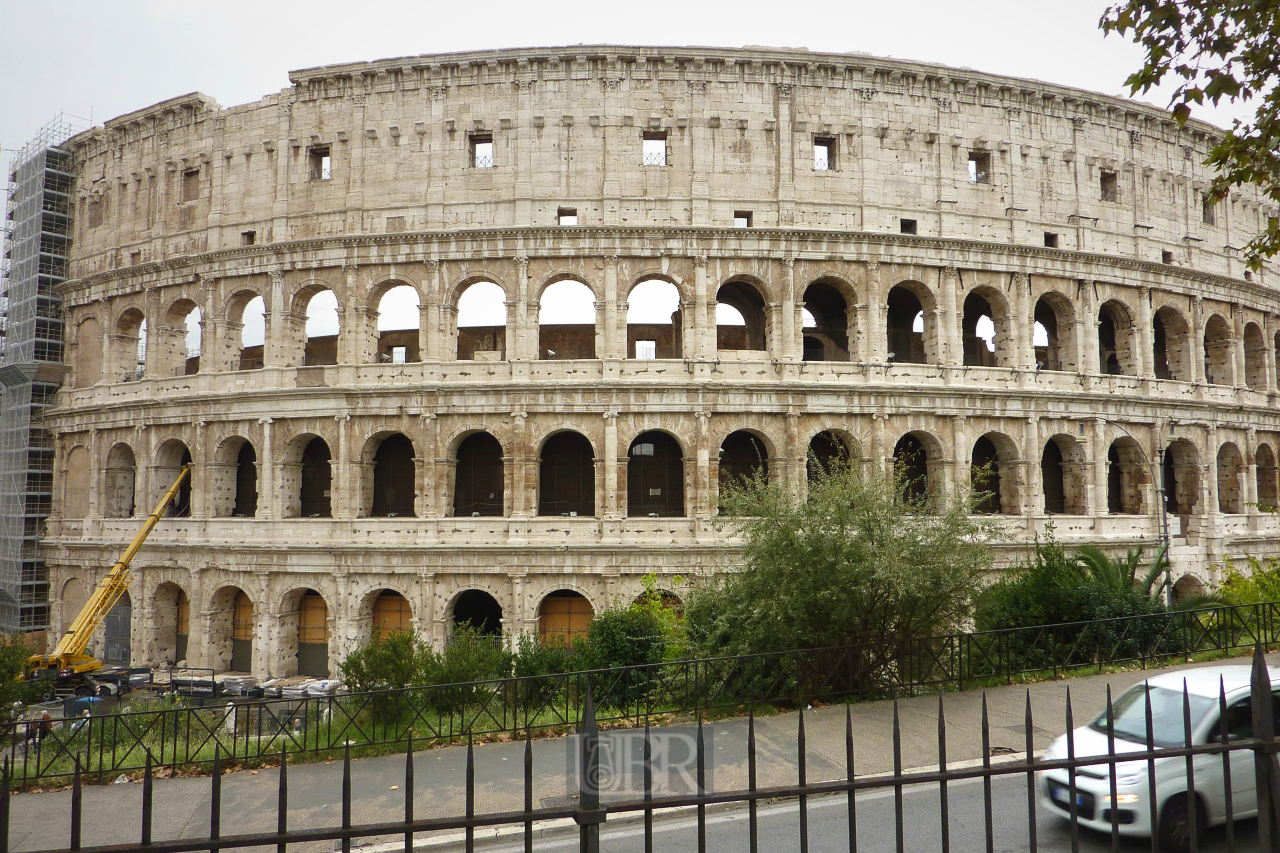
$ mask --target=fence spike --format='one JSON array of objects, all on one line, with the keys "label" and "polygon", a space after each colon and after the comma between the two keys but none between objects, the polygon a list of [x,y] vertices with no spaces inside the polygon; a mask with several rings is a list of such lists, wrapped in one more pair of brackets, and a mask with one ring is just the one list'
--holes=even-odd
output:
[{"label": "fence spike", "polygon": [[[1227,837],[1227,850],[1235,850],[1234,825],[1234,808],[1230,750],[1222,752],[1222,760],[1224,787],[1224,813],[1226,818],[1225,829]],[[1219,739],[1222,744],[1229,744],[1230,736],[1224,678],[1220,676],[1219,689]]]},{"label": "fence spike", "polygon": [[[344,758],[342,784],[342,826],[344,831],[350,829],[352,824],[351,810],[352,806],[351,763],[351,757],[350,740],[344,743]],[[351,835],[344,835],[342,841],[342,850],[347,853],[351,850]]]},{"label": "fence spike", "polygon": [[141,844],[145,846],[151,844],[152,828],[153,782],[153,762],[149,749],[146,754],[142,796],[142,813]]},{"label": "fence spike", "polygon": [[[1068,768],[1070,810],[1070,821],[1069,825],[1072,853],[1079,853],[1079,824],[1076,779],[1076,769],[1073,765]],[[1070,685],[1066,689],[1066,700],[1065,719],[1068,755],[1069,760],[1074,761],[1075,754],[1074,729]]]},{"label": "fence spike", "polygon": [[[643,753],[643,795],[646,805],[644,812],[644,847],[645,853],[653,853],[653,810],[650,804],[653,796],[652,750],[650,724],[646,715],[644,730]],[[532,853],[531,849],[525,853]]]},{"label": "fence spike", "polygon": [[[277,831],[282,835],[287,832],[288,788],[287,746],[282,743],[278,783],[277,824]],[[286,843],[282,841],[277,844],[277,853],[286,853]]]},{"label": "fence spike", "polygon": [[1109,777],[1109,791],[1112,814],[1110,822],[1110,829],[1112,848],[1113,853],[1119,853],[1119,824],[1115,812],[1115,805],[1117,801],[1118,787],[1116,775],[1116,762],[1113,701],[1111,687],[1108,682],[1106,690],[1107,743],[1108,753]]},{"label": "fence spike", "polygon": [[[1144,707],[1146,746],[1148,754],[1147,765],[1149,815],[1150,825],[1154,827],[1158,826],[1158,804],[1156,788],[1155,757],[1151,754],[1155,750],[1153,712],[1150,699],[1150,683],[1144,680]],[[1158,833],[1153,832],[1151,836],[1151,847],[1152,853],[1160,853]]]},{"label": "fence spike", "polygon": [[[1255,779],[1258,803],[1271,803],[1271,808],[1260,808],[1258,815],[1258,831],[1261,850],[1267,853],[1280,853],[1280,792],[1280,781],[1277,777],[1273,758],[1265,750],[1256,750],[1254,755]],[[1253,667],[1251,677],[1251,706],[1254,737],[1264,746],[1274,744],[1276,736],[1271,698],[1271,681],[1261,643],[1257,643],[1254,648]]]},{"label": "fence spike", "polygon": [[949,853],[950,848],[949,831],[949,816],[948,783],[945,777],[947,770],[946,727],[943,697],[939,693],[938,700],[938,721],[937,726],[939,765],[939,772],[945,776],[939,782],[940,827],[942,848],[943,853]]},{"label": "fence spike", "polygon": [[[1189,693],[1187,682],[1184,676],[1183,681],[1183,703],[1184,745],[1188,748],[1192,746],[1192,726]],[[1197,803],[1194,773],[1194,756],[1188,753],[1185,758],[1185,763],[1187,778],[1187,800],[1190,808],[1194,808],[1193,804]],[[1190,853],[1198,853],[1199,844],[1198,833],[1198,822],[1193,811],[1189,818],[1190,840]]]},{"label": "fence spike", "polygon": [[754,711],[750,709],[748,723],[748,788],[753,796],[749,801],[749,853],[758,853],[758,802],[754,795],[757,789],[756,756],[756,741],[754,721]]},{"label": "fence spike", "polygon": [[807,784],[807,747],[806,740],[804,708],[803,703],[799,710],[797,736],[797,775],[799,791],[798,803],[799,813],[799,833],[800,853],[808,853],[808,799],[805,792]]},{"label": "fence spike", "polygon": [[71,816],[70,849],[74,851],[79,850],[81,846],[82,814],[82,802],[83,794],[81,768],[80,760],[76,759],[73,774],[73,784],[71,802]]},{"label": "fence spike", "polygon": [[[984,826],[986,849],[987,853],[994,853],[992,775],[988,773],[983,775],[984,819]],[[987,698],[985,690],[982,695],[981,706],[981,725],[982,759],[984,769],[989,769],[991,764],[990,731]]]},{"label": "fence spike", "polygon": [[474,745],[472,736],[468,734],[465,777],[465,815],[466,819],[465,838],[465,848],[468,853],[474,852],[475,838],[475,829],[473,821],[475,813],[475,784]]},{"label": "fence spike", "polygon": [[1036,811],[1036,783],[1034,767],[1035,748],[1033,730],[1033,720],[1030,689],[1026,691],[1025,701],[1024,724],[1025,758],[1027,765],[1028,839],[1028,853],[1037,853],[1038,845]]},{"label": "fence spike", "polygon": [[[896,781],[894,787],[895,819],[895,837],[897,853],[905,853],[903,787],[900,781]],[[892,741],[895,779],[900,779],[902,774],[901,737],[898,700],[893,700],[893,722]]]},{"label": "fence spike", "polygon": [[[221,747],[215,742],[212,771],[210,809],[210,838],[215,841],[220,838],[221,788]],[[210,846],[212,851],[216,851],[220,848],[215,844]]]},{"label": "fence spike", "polygon": [[[533,757],[531,728],[526,726],[525,730],[526,736],[523,760],[524,792],[524,810],[526,815],[531,815],[533,808]],[[533,819],[526,819],[524,826],[524,845],[525,853],[532,853],[533,847]]]},{"label": "fence spike", "polygon": [[851,713],[851,706],[846,705],[846,773],[849,786],[847,793],[847,822],[849,838],[849,853],[857,853],[857,830],[855,790],[853,786],[855,779],[855,763],[853,729]]}]

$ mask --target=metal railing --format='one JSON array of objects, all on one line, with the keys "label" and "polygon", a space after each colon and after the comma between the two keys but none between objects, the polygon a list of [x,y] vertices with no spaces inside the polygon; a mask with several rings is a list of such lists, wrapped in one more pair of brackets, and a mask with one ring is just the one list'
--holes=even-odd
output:
[{"label": "metal railing", "polygon": [[[1088,727],[1105,738],[1106,748],[1094,751],[1079,744],[1068,696],[1065,718],[1065,755],[1034,757],[1035,724],[1029,695],[1021,733],[1026,752],[999,763],[991,758],[990,723],[984,698],[980,723],[981,762],[972,767],[947,763],[947,726],[943,696],[938,700],[937,770],[904,770],[903,735],[895,702],[891,737],[893,772],[857,777],[857,747],[851,711],[845,709],[843,779],[810,783],[804,711],[796,716],[796,784],[759,787],[755,718],[749,719],[746,734],[746,779],[734,778],[739,787],[717,791],[708,774],[714,755],[698,718],[684,789],[655,785],[654,732],[643,726],[641,759],[619,763],[618,752],[602,742],[590,681],[585,692],[583,714],[565,778],[577,788],[564,805],[534,808],[534,759],[531,729],[525,729],[521,808],[478,813],[476,760],[471,745],[466,749],[463,813],[422,819],[415,810],[428,804],[415,785],[413,742],[407,754],[402,785],[404,819],[372,824],[354,824],[351,749],[346,747],[341,770],[340,819],[318,828],[290,828],[288,753],[280,751],[273,832],[222,834],[222,754],[215,755],[209,795],[209,829],[206,837],[158,840],[154,835],[155,766],[149,757],[143,772],[138,834],[143,849],[157,853],[231,849],[328,841],[348,852],[359,839],[402,837],[406,851],[425,833],[462,829],[461,844],[467,852],[477,849],[476,829],[493,828],[532,852],[536,833],[557,830],[546,822],[560,820],[559,831],[576,835],[583,853],[598,853],[609,821],[643,821],[643,850],[653,853],[656,831],[685,834],[681,844],[706,852],[709,840],[740,847],[727,821],[708,822],[708,808],[737,809],[736,820],[745,818],[747,851],[758,853],[763,827],[772,846],[789,836],[802,853],[810,850],[811,820],[823,820],[816,846],[857,850],[861,841],[878,849],[923,849],[922,827],[936,826],[941,849],[994,849],[995,837],[1036,852],[1041,846],[1039,811],[1067,820],[1071,849],[1079,850],[1083,826],[1110,836],[1112,850],[1120,849],[1120,835],[1150,828],[1151,849],[1197,850],[1206,841],[1228,851],[1251,850],[1280,853],[1280,777],[1272,678],[1258,645],[1247,690],[1229,689],[1220,681],[1216,698],[1196,694],[1194,717],[1190,690],[1160,701],[1154,686],[1137,687],[1146,736],[1116,729],[1126,712],[1117,710],[1108,688],[1105,712]],[[126,849],[120,845],[84,846],[83,776],[78,766],[71,787],[69,846],[43,849],[37,853],[101,852]],[[952,796],[961,797],[965,780],[981,780],[981,819],[952,823]],[[7,765],[0,786],[0,853],[9,851],[10,776]],[[1252,816],[1247,788],[1235,789],[1237,782],[1253,783],[1257,807],[1256,840],[1249,828],[1236,829],[1235,818]],[[1172,722],[1152,705],[1181,699],[1182,716]],[[601,783],[613,783],[619,770],[630,771],[628,783],[607,797]],[[504,806],[514,799],[514,772],[499,781],[511,794],[494,802]],[[1209,829],[1202,808],[1225,818],[1224,828]],[[1235,726],[1228,708],[1248,710],[1249,725]],[[778,802],[796,805],[779,820]],[[937,804],[916,795],[936,791]],[[893,797],[860,795],[891,791]]]},{"label": "metal railing", "polygon": [[282,750],[328,756],[345,748],[405,744],[412,738],[438,743],[528,731],[564,731],[580,724],[588,682],[594,687],[600,720],[637,723],[663,713],[701,714],[766,704],[786,705],[817,700],[868,700],[1009,682],[1018,675],[1060,672],[1105,664],[1150,663],[1206,652],[1227,652],[1280,643],[1280,603],[1264,603],[998,631],[775,653],[688,660],[619,668],[333,695],[245,700],[222,697],[214,707],[193,707],[168,700],[115,713],[57,720],[43,737],[35,738],[29,721],[0,730],[13,784],[22,786],[69,778],[77,771],[98,777],[141,769],[147,761],[174,768],[211,764],[216,755],[249,762],[270,758]]}]

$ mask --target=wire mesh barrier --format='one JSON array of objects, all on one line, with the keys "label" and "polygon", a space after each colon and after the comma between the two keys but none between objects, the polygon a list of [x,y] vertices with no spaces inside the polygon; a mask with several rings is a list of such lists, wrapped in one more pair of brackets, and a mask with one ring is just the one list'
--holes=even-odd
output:
[{"label": "wire mesh barrier", "polygon": [[[208,800],[208,833],[179,840],[154,836],[157,762],[149,753],[144,767],[137,828],[129,842],[86,846],[82,770],[73,772],[69,820],[69,844],[37,853],[139,849],[167,853],[331,842],[345,850],[369,838],[410,849],[429,834],[460,829],[455,846],[470,851],[483,844],[476,831],[532,852],[536,838],[553,834],[558,848],[577,835],[580,849],[592,853],[624,842],[628,849],[743,849],[756,853],[762,844],[807,852],[812,847],[826,849],[994,849],[998,836],[1002,849],[1098,849],[1103,838],[1117,851],[1122,836],[1151,837],[1150,850],[1255,850],[1280,853],[1280,766],[1277,762],[1280,672],[1268,670],[1260,644],[1249,667],[1193,669],[1156,676],[1113,699],[1109,689],[1101,715],[1076,729],[1069,693],[1063,720],[1033,720],[1029,691],[1022,725],[1002,726],[1025,744],[1025,753],[992,760],[991,723],[984,695],[978,726],[982,760],[949,764],[944,696],[938,696],[936,768],[904,769],[904,734],[895,700],[891,733],[892,772],[857,776],[859,749],[885,750],[858,732],[846,707],[841,755],[839,730],[828,727],[823,749],[808,746],[804,710],[796,716],[794,784],[760,785],[758,771],[777,761],[778,743],[758,747],[754,716],[745,727],[745,760],[724,785],[711,776],[721,737],[711,744],[701,718],[684,736],[688,755],[672,759],[671,730],[640,728],[623,734],[635,748],[620,748],[617,733],[601,730],[595,706],[596,679],[585,680],[578,734],[565,742],[565,784],[570,796],[535,808],[533,730],[524,728],[522,767],[504,772],[501,800],[491,800],[495,781],[478,773],[474,747],[468,744],[461,775],[462,799],[452,814],[424,818],[414,809],[431,809],[427,785],[414,778],[414,741],[410,741],[402,778],[403,819],[357,824],[350,746],[344,748],[339,809],[325,810],[324,826],[307,826],[298,811],[290,813],[289,753],[279,745],[276,790],[264,800],[253,820],[276,830],[224,835],[222,767],[231,756],[215,753]],[[0,785],[0,853],[9,851],[12,768],[6,765]],[[1062,725],[1066,733],[1036,758],[1034,744],[1037,729]],[[809,762],[816,752],[826,769],[838,768],[841,779],[811,783]],[[489,802],[513,808],[482,811]],[[378,787],[390,782],[383,767]]]},{"label": "wire mesh barrier", "polygon": [[616,724],[730,711],[758,704],[789,706],[799,702],[879,699],[1010,681],[1018,675],[1051,674],[1103,664],[1152,663],[1207,652],[1243,650],[1280,641],[1280,603],[1264,603],[979,633],[768,654],[689,660],[620,668],[358,693],[275,699],[223,698],[222,703],[197,707],[166,699],[121,706],[111,713],[53,720],[47,728],[31,720],[10,725],[3,738],[12,785],[21,787],[84,775],[95,779],[142,769],[147,762],[174,769],[195,764],[209,768],[216,757],[245,764],[274,758],[281,750],[322,756],[350,748],[457,742],[464,739],[571,730],[582,721],[588,682],[594,691],[598,719]]}]

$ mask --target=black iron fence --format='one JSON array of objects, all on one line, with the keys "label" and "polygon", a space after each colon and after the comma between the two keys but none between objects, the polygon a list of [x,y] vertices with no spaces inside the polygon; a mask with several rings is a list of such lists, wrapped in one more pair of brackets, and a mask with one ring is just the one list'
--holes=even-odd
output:
[{"label": "black iron fence", "polygon": [[536,731],[569,731],[581,722],[587,682],[592,683],[600,721],[641,723],[664,715],[713,713],[760,704],[789,705],[803,701],[880,699],[928,691],[971,688],[1031,673],[1056,673],[1100,664],[1151,663],[1207,652],[1227,652],[1280,642],[1280,603],[1264,603],[980,633],[769,654],[689,660],[634,667],[294,699],[224,700],[212,706],[192,707],[171,699],[128,705],[112,713],[51,721],[48,727],[25,721],[9,728],[5,742],[12,784],[21,787],[82,774],[99,778],[142,769],[148,760],[158,766],[210,765],[216,759],[244,763],[273,759],[279,752],[322,754],[406,744],[411,739],[436,743]]},{"label": "black iron fence", "polygon": [[[1093,832],[1093,844],[1110,834],[1111,849],[1119,850],[1121,835],[1151,836],[1151,850],[1253,850],[1280,853],[1280,744],[1276,736],[1280,676],[1269,671],[1259,645],[1248,678],[1194,686],[1143,683],[1114,700],[1108,690],[1105,711],[1087,727],[1074,729],[1069,698],[1064,722],[1067,735],[1037,760],[1029,693],[1024,724],[1025,754],[998,765],[991,760],[990,726],[984,698],[980,734],[983,758],[979,766],[949,767],[944,700],[939,696],[936,770],[905,771],[902,765],[902,734],[895,703],[892,733],[893,773],[857,777],[853,717],[846,712],[843,780],[809,783],[804,713],[798,714],[796,784],[758,787],[754,718],[747,731],[745,787],[719,791],[707,778],[712,757],[701,720],[696,724],[689,791],[671,794],[655,787],[654,735],[644,726],[637,784],[621,796],[607,797],[600,784],[615,771],[616,752],[602,747],[591,680],[586,683],[576,751],[576,796],[561,806],[535,808],[531,730],[525,729],[522,808],[478,813],[475,757],[469,745],[465,765],[463,814],[446,817],[418,818],[412,748],[403,775],[404,819],[373,824],[354,824],[350,747],[342,764],[340,820],[321,828],[290,828],[288,751],[280,752],[274,833],[223,834],[221,755],[214,756],[207,838],[161,840],[152,835],[155,798],[154,764],[145,764],[137,837],[141,848],[121,844],[84,846],[82,774],[75,770],[71,797],[69,845],[37,852],[145,850],[157,853],[232,849],[329,841],[348,851],[361,839],[402,839],[406,851],[425,833],[462,829],[461,848],[476,850],[478,828],[496,827],[529,852],[548,821],[561,820],[561,831],[576,834],[583,853],[598,853],[612,821],[635,821],[628,833],[638,837],[643,822],[643,850],[652,853],[658,831],[679,833],[682,847],[758,851],[766,828],[771,846],[782,844],[807,853],[814,835],[813,817],[820,808],[825,816],[819,848],[929,849],[934,841],[918,835],[922,821],[936,827],[937,849],[994,849],[997,833],[1005,850],[1011,840],[1031,851],[1065,846],[1041,835],[1042,813],[1065,820],[1070,847],[1079,850],[1084,830]],[[953,794],[968,779],[982,782],[978,820],[952,822]],[[0,853],[9,851],[10,776],[8,766],[0,783]],[[726,821],[710,826],[709,807],[736,809],[740,840],[730,839]],[[923,789],[937,796],[923,809],[916,794]],[[1256,817],[1256,824],[1236,826],[1237,818]],[[881,810],[880,820],[866,820],[873,808]],[[795,805],[779,815],[778,802]]]}]

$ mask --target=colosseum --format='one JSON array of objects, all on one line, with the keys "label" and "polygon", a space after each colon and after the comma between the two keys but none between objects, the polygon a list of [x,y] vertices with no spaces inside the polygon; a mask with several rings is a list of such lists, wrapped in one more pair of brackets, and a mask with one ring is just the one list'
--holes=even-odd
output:
[{"label": "colosseum", "polygon": [[1249,187],[1214,203],[1204,159],[1218,131],[1141,103],[1036,81],[898,60],[797,50],[584,46],[421,56],[296,70],[288,87],[257,102],[225,109],[197,92],[126,114],[68,140],[73,178],[68,280],[57,286],[65,322],[65,377],[43,420],[53,445],[55,478],[40,553],[48,572],[50,625],[63,629],[185,462],[193,477],[135,561],[133,586],[96,645],[114,660],[321,675],[371,632],[411,625],[440,644],[458,619],[507,635],[580,631],[592,612],[638,595],[648,574],[669,590],[732,563],[735,545],[716,524],[719,483],[757,468],[801,497],[810,455],[848,454],[875,467],[905,466],[919,487],[945,496],[968,488],[975,465],[993,465],[999,486],[982,507],[1008,529],[997,562],[1008,563],[1051,525],[1058,540],[1119,550],[1169,541],[1180,593],[1211,583],[1227,558],[1280,553],[1277,388],[1280,306],[1275,266],[1249,271],[1241,250],[1278,212]]}]

